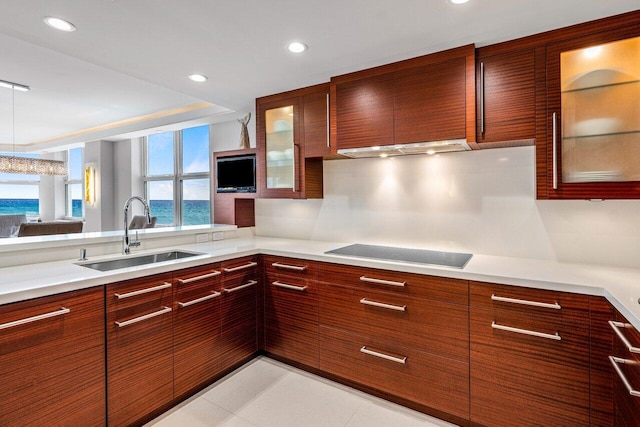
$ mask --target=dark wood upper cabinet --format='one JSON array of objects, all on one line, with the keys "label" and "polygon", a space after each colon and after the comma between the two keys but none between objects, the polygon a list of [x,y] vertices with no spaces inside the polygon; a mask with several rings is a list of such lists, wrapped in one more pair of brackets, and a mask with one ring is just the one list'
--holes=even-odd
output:
[{"label": "dark wood upper cabinet", "polygon": [[331,114],[333,150],[341,149],[456,139],[464,139],[468,142],[475,142],[475,50],[473,45],[461,47],[332,78]]},{"label": "dark wood upper cabinet", "polygon": [[336,123],[336,148],[354,148],[366,146],[389,145],[394,143],[394,118],[393,114],[394,98],[394,87],[393,74],[389,73],[336,84],[336,115],[331,117]]},{"label": "dark wood upper cabinet", "polygon": [[477,49],[476,79],[477,83],[477,142],[481,148],[490,148],[503,146],[524,145],[534,145],[536,133],[535,48],[529,47],[522,49],[497,53],[490,47]]},{"label": "dark wood upper cabinet", "polygon": [[394,117],[395,143],[405,143],[466,138],[466,119],[465,108],[466,104],[465,81],[466,62],[464,57],[458,57],[440,62],[397,72],[394,79]]},{"label": "dark wood upper cabinet", "polygon": [[[328,109],[327,103],[329,90],[329,84],[318,85],[256,99],[257,181],[259,196],[265,198],[322,198],[322,156],[330,151],[327,134],[328,124],[326,117]],[[307,155],[307,142],[310,147]]]},{"label": "dark wood upper cabinet", "polygon": [[597,27],[588,35],[548,44],[546,49],[547,63],[547,116],[546,173],[548,199],[619,199],[640,198],[640,152],[637,147],[640,136],[640,25],[636,24],[605,30]]}]

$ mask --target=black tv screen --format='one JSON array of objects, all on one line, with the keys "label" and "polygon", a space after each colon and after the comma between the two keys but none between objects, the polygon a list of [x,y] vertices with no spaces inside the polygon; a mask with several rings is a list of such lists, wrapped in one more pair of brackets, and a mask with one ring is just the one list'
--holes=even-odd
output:
[{"label": "black tv screen", "polygon": [[255,155],[244,155],[246,156],[223,157],[217,159],[216,169],[217,179],[217,193],[232,192],[247,192],[256,193],[256,176],[255,172],[256,168],[256,159]]}]

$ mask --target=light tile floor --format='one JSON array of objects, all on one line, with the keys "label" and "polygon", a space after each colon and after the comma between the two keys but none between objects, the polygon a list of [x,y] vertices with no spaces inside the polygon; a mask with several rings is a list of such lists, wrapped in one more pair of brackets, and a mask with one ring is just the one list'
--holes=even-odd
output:
[{"label": "light tile floor", "polygon": [[146,425],[161,427],[189,427],[212,426],[239,427],[399,427],[432,427],[453,425],[440,420],[366,394],[264,357],[258,357]]}]

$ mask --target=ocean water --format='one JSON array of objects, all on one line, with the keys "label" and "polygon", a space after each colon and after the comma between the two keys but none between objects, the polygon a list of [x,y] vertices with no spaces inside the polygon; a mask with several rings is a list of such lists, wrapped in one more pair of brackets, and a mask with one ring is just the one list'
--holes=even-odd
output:
[{"label": "ocean water", "polygon": [[[188,225],[207,224],[211,222],[210,209],[210,202],[207,200],[184,200],[183,213],[184,218],[183,225]],[[39,212],[39,199],[0,199],[0,214],[24,214],[37,216]],[[157,223],[160,225],[171,225],[174,223],[173,218],[173,210],[174,202],[171,200],[150,200],[150,207],[153,215],[158,217]],[[74,217],[82,217],[82,202],[79,198],[72,201],[72,213]]]}]

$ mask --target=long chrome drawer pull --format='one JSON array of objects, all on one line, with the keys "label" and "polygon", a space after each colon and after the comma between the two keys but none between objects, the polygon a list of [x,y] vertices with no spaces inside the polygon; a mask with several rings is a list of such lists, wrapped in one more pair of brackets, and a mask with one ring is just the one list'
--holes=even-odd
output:
[{"label": "long chrome drawer pull", "polygon": [[291,265],[274,262],[273,264],[272,262],[272,266],[277,268],[293,270],[298,271],[303,271],[307,269],[307,266],[301,266]]},{"label": "long chrome drawer pull", "polygon": [[497,301],[518,304],[532,306],[547,308],[554,309],[561,309],[561,306],[557,302],[552,304],[550,303],[546,303],[534,301],[525,300],[503,297],[498,296],[494,294],[490,297],[493,301]]},{"label": "long chrome drawer pull", "polygon": [[539,337],[548,339],[557,340],[561,340],[561,338],[557,332],[554,334],[550,334],[533,331],[501,325],[494,322],[492,324],[492,328],[522,334]]},{"label": "long chrome drawer pull", "polygon": [[287,289],[303,292],[307,290],[307,286],[300,286],[292,285],[284,283],[277,281],[275,281],[271,283],[274,286]]},{"label": "long chrome drawer pull", "polygon": [[70,309],[62,307],[56,311],[35,316],[14,321],[2,324],[0,324],[0,330],[5,329],[41,320],[66,314],[70,312]]},{"label": "long chrome drawer pull", "polygon": [[214,272],[210,273],[190,278],[186,279],[178,279],[179,284],[186,284],[197,281],[202,280],[220,275],[221,274],[223,274],[219,271],[212,271]]},{"label": "long chrome drawer pull", "polygon": [[406,286],[406,282],[402,282],[390,281],[381,279],[369,278],[365,276],[361,276],[360,279],[361,281],[373,283],[377,284],[381,284],[395,286],[402,287]]},{"label": "long chrome drawer pull", "polygon": [[637,362],[631,360],[619,358],[614,356],[608,356],[611,362],[614,369],[627,389],[630,395],[636,397],[640,397],[640,391],[635,390],[631,385],[626,377],[618,365],[619,364],[637,364]]},{"label": "long chrome drawer pull", "polygon": [[258,282],[254,280],[250,280],[249,282],[243,285],[238,286],[233,288],[225,288],[222,290],[226,293],[230,293],[238,291],[252,286],[258,283]]},{"label": "long chrome drawer pull", "polygon": [[389,309],[399,311],[405,312],[407,307],[406,305],[401,306],[389,304],[378,302],[367,300],[366,298],[362,298],[360,301],[361,304],[373,306],[381,308]]},{"label": "long chrome drawer pull", "polygon": [[165,282],[164,284],[157,286],[140,290],[127,293],[124,294],[114,293],[114,296],[118,299],[123,299],[139,295],[156,291],[172,287],[172,283]]},{"label": "long chrome drawer pull", "polygon": [[407,356],[400,358],[392,356],[386,354],[373,351],[366,348],[366,346],[363,346],[360,350],[360,352],[373,356],[387,360],[402,364],[406,363]]},{"label": "long chrome drawer pull", "polygon": [[168,313],[173,310],[169,307],[165,307],[158,311],[134,318],[126,321],[120,322],[116,321],[115,324],[118,327],[122,327],[126,326],[143,321],[148,319]]},{"label": "long chrome drawer pull", "polygon": [[251,262],[249,263],[241,266],[230,268],[224,268],[222,269],[226,272],[233,272],[249,268],[256,266],[258,264],[255,262]]},{"label": "long chrome drawer pull", "polygon": [[631,344],[620,330],[620,328],[633,328],[631,324],[614,321],[610,321],[608,322],[613,329],[616,334],[624,344],[631,353],[640,353],[640,348],[635,347]]},{"label": "long chrome drawer pull", "polygon": [[181,308],[187,307],[196,304],[215,298],[220,296],[221,294],[222,293],[215,291],[217,292],[215,292],[211,294],[197,299],[186,302],[178,302],[178,306]]}]

